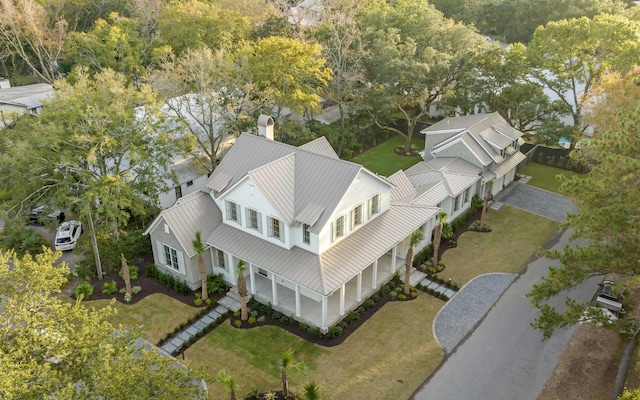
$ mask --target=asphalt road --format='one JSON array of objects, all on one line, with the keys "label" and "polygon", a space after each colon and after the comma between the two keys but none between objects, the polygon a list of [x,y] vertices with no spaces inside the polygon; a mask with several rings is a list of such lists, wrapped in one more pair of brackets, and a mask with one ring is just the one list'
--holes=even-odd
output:
[{"label": "asphalt road", "polygon": [[[575,328],[557,330],[549,340],[543,342],[541,333],[529,326],[540,313],[537,309],[531,308],[525,294],[530,291],[533,284],[539,282],[545,276],[550,265],[558,265],[557,261],[543,258],[539,258],[528,264],[525,272],[511,285],[479,325],[411,398],[417,400],[499,400],[514,399],[521,400],[536,399],[552,372],[558,358],[564,350]],[[568,292],[557,296],[548,302],[556,307],[563,304],[567,294],[580,301],[589,301],[596,291],[599,278],[593,278]],[[565,231],[557,239],[554,248],[562,248],[568,241],[569,231]]]}]

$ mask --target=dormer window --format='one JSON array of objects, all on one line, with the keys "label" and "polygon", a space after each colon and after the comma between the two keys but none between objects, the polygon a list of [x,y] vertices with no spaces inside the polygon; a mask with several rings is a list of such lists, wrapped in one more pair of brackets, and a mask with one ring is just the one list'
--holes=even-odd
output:
[{"label": "dormer window", "polygon": [[369,199],[369,218],[370,218],[374,215],[380,212],[380,194],[378,194]]},{"label": "dormer window", "polygon": [[306,244],[310,244],[310,233],[309,231],[310,225],[306,224],[303,224],[303,243]]}]

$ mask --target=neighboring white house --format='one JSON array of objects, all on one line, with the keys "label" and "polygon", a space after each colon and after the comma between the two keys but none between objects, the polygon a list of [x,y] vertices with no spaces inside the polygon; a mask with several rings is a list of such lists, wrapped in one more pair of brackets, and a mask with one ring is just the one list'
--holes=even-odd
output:
[{"label": "neighboring white house", "polygon": [[[326,331],[404,268],[404,261],[409,235],[419,228],[426,233],[425,240],[416,248],[416,252],[429,243],[441,205],[460,212],[469,207],[472,193],[477,193],[480,177],[476,174],[463,172],[459,177],[426,168],[414,171],[409,177],[402,170],[387,178],[376,175],[360,165],[339,159],[324,136],[297,148],[273,140],[273,124],[265,123],[260,130],[261,136],[242,134],[212,174],[203,190],[180,198],[174,206],[164,210],[146,231],[151,238],[155,263],[161,270],[183,280],[196,290],[201,284],[192,242],[198,230],[206,240],[206,262],[208,274],[221,274],[233,285],[237,284],[236,268],[240,258],[248,263],[246,277],[249,291],[256,299],[297,320]],[[411,179],[429,181],[435,173],[446,179],[441,185],[413,185]],[[461,163],[454,168],[470,168]]]},{"label": "neighboring white house", "polygon": [[[424,164],[431,168],[440,169],[457,174],[457,168],[462,168],[458,160],[465,160],[466,164],[463,170],[471,172],[475,167],[475,173],[482,178],[482,185],[475,194],[482,195],[486,182],[493,181],[492,196],[498,193],[514,180],[518,164],[526,158],[519,150],[520,146],[523,142],[521,138],[522,133],[510,126],[498,112],[446,118],[420,132],[426,135],[425,150],[423,154]],[[420,164],[409,169],[407,175],[414,169],[420,168]]]},{"label": "neighboring white house", "polygon": [[8,79],[0,78],[0,128],[8,126],[12,121],[12,115],[18,114],[21,115],[27,113],[33,115],[37,115],[41,110],[43,106],[41,101],[45,98],[53,96],[54,90],[52,85],[44,83],[12,87]]}]

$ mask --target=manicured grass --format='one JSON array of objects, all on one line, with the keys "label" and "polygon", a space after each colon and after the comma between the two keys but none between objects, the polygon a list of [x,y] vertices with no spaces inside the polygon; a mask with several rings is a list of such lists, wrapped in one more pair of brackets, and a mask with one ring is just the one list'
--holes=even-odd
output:
[{"label": "manicured grass", "polygon": [[142,337],[154,345],[172,331],[179,325],[195,315],[199,309],[187,305],[163,294],[151,294],[135,304],[128,305],[108,300],[99,300],[83,302],[88,307],[92,307],[99,309],[111,304],[118,312],[107,319],[116,326],[120,324],[126,329],[138,329]]},{"label": "manicured grass", "polygon": [[[402,156],[394,154],[394,148],[404,146],[405,140],[402,136],[392,136],[389,140],[351,159],[352,162],[363,165],[367,169],[384,176],[389,176],[401,169],[405,170],[423,159],[419,156]],[[420,149],[424,149],[424,137],[415,134],[412,138],[412,146]]]},{"label": "manicured grass", "polygon": [[316,380],[324,399],[368,400],[373,398],[395,400],[408,398],[438,366],[442,359],[442,351],[433,338],[431,328],[434,317],[444,303],[426,294],[422,294],[414,301],[388,303],[340,345],[326,348],[311,344],[279,328],[273,327],[263,327],[246,330],[238,330],[225,323],[199,341],[185,352],[186,361],[190,366],[204,369],[211,396],[215,400],[229,397],[222,385],[216,382],[214,377],[219,370],[225,369],[234,374],[240,387],[238,394],[240,398],[254,389],[262,392],[270,390],[281,390],[277,362],[285,350],[292,349],[297,360],[305,362],[305,375],[290,373],[291,390],[300,396],[303,392],[303,385],[312,380]]},{"label": "manicured grass", "polygon": [[455,283],[464,284],[477,275],[494,272],[518,273],[541,246],[543,246],[558,229],[560,223],[510,206],[505,205],[498,211],[488,209],[485,221],[492,227],[493,231],[489,233],[465,232],[458,238],[457,247],[445,251],[442,257],[446,269],[439,276],[445,279],[451,278]]},{"label": "manicured grass", "polygon": [[574,172],[537,163],[530,163],[519,172],[522,174],[532,176],[528,183],[529,185],[553,192],[562,194],[559,189],[562,182],[556,177],[563,174],[566,178],[570,179],[575,176],[580,176],[580,174]]}]

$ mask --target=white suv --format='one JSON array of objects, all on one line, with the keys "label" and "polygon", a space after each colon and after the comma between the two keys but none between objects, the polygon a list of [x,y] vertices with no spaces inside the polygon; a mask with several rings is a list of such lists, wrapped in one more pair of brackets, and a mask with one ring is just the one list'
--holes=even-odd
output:
[{"label": "white suv", "polygon": [[72,220],[62,223],[57,229],[54,245],[55,250],[61,250],[63,251],[72,250],[75,246],[79,237],[82,232],[82,227],[79,221]]}]

